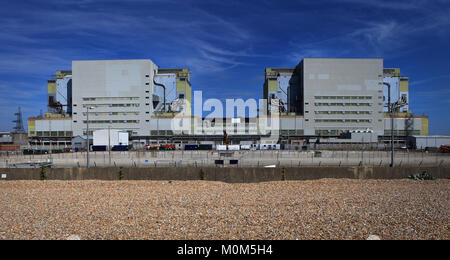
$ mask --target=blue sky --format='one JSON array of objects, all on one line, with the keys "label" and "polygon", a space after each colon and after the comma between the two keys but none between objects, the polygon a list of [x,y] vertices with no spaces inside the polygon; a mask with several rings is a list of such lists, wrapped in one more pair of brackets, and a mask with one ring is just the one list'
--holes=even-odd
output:
[{"label": "blue sky", "polygon": [[450,134],[450,0],[366,1],[352,0],[332,1],[326,0],[304,1],[267,1],[159,0],[67,0],[49,0],[31,1],[12,1],[3,1],[0,13],[0,131],[12,130],[15,110],[21,105],[25,118],[39,114],[40,109],[46,110],[46,79],[51,78],[57,69],[71,69],[71,61],[82,59],[134,59],[149,58],[162,67],[187,67],[191,69],[191,80],[194,90],[202,90],[204,98],[262,98],[262,87],[265,67],[295,67],[303,57],[383,57],[385,67],[400,67],[403,75],[410,78],[411,108],[416,115],[430,115],[430,134]]}]

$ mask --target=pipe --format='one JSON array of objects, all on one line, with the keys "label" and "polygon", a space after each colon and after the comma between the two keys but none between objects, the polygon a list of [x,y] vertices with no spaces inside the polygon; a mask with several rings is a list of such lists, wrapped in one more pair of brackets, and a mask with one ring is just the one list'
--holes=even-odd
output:
[{"label": "pipe", "polygon": [[391,85],[389,83],[385,82],[382,83],[388,87],[388,112],[392,112],[390,111],[391,107]]},{"label": "pipe", "polygon": [[393,105],[391,108],[391,85],[388,83],[384,82],[382,83],[388,87],[388,112],[390,112],[391,116],[391,165],[389,166],[393,167],[395,166],[394,163],[394,110]]},{"label": "pipe", "polygon": [[154,72],[153,83],[157,86],[161,87],[163,88],[164,104],[164,112],[166,112],[166,89],[165,85],[164,85],[160,83],[158,83],[155,81],[156,75],[157,74],[155,70]]}]

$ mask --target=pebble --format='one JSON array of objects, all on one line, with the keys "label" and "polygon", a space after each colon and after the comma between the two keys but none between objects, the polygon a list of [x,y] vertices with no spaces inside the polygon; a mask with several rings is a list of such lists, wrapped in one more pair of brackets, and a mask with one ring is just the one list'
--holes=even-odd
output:
[{"label": "pebble", "polygon": [[82,239],[78,236],[74,235],[70,235],[67,239],[68,240],[80,240]]},{"label": "pebble", "polygon": [[11,181],[0,182],[0,239],[51,240],[81,239],[85,240],[182,239],[252,240],[339,239],[364,240],[374,235],[385,240],[450,239],[450,180],[444,179],[433,181],[323,179],[311,181],[290,181],[244,184],[230,184],[218,182],[194,181],[172,181],[169,186],[166,182],[156,181]]}]

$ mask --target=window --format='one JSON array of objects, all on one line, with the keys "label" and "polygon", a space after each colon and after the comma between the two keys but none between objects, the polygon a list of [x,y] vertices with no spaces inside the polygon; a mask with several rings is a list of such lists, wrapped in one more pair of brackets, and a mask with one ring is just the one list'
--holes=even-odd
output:
[{"label": "window", "polygon": [[151,83],[146,83],[147,86],[151,85],[149,84]]},{"label": "window", "polygon": [[149,75],[145,75],[145,77],[149,78],[151,76]]}]

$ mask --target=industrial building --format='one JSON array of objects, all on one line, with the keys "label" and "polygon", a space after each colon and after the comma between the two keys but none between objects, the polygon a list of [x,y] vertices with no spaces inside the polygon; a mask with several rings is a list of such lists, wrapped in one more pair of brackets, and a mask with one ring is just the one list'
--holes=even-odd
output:
[{"label": "industrial building", "polygon": [[[413,135],[415,136],[409,136],[408,139],[408,143],[412,148],[417,149],[424,150],[428,149],[432,150],[436,150],[442,146],[450,146],[450,136],[440,136],[436,135],[430,136],[417,136]],[[434,148],[435,149],[430,149],[430,148]]]},{"label": "industrial building", "polygon": [[[192,91],[189,68],[171,69],[161,68],[150,60],[112,60],[72,61],[72,71],[57,71],[55,78],[48,81],[48,107],[45,115],[28,119],[28,133],[31,148],[45,148],[52,147],[65,148],[73,146],[73,139],[78,144],[84,140],[92,138],[95,131],[109,129],[128,133],[132,145],[138,149],[150,144],[222,144],[226,135],[230,144],[263,144],[265,136],[279,130],[279,139],[275,142],[286,146],[307,144],[311,142],[338,143],[390,143],[391,126],[391,113],[387,112],[387,102],[393,103],[399,99],[409,101],[409,79],[400,75],[400,69],[384,69],[383,59],[327,59],[305,58],[295,68],[266,68],[262,95],[267,101],[267,116],[262,114],[252,118],[204,119],[192,115]],[[424,116],[415,116],[406,104],[394,114],[394,131],[397,143],[402,146],[409,135],[428,135],[428,118]],[[280,129],[273,129],[266,124],[267,118],[275,116]],[[184,125],[183,130],[175,131],[174,126],[180,122]]]}]

